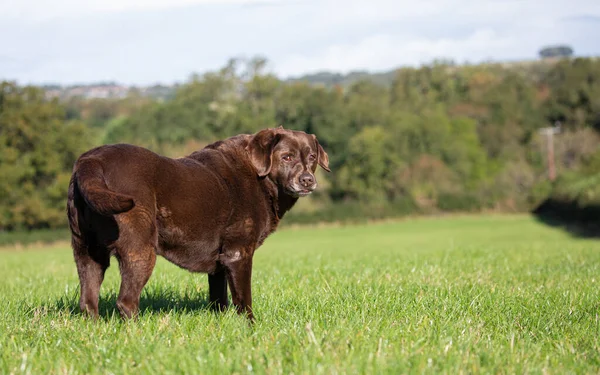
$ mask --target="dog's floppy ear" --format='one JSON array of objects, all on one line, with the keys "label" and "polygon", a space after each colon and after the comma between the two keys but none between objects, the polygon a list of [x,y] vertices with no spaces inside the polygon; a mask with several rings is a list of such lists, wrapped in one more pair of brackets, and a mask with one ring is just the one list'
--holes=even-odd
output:
[{"label": "dog's floppy ear", "polygon": [[268,175],[271,170],[273,149],[282,136],[274,129],[266,129],[260,131],[253,136],[246,148],[253,166],[256,168],[258,176],[263,177]]},{"label": "dog's floppy ear", "polygon": [[329,168],[329,159],[328,155],[318,141],[318,140],[314,134],[313,133],[313,137],[315,141],[317,149],[317,159],[318,163],[322,168],[328,172],[332,172]]}]

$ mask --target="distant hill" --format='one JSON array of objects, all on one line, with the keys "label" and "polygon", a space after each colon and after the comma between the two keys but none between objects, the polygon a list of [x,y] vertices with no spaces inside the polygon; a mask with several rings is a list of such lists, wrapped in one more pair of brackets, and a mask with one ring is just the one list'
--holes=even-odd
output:
[{"label": "distant hill", "polygon": [[327,87],[337,86],[348,87],[357,82],[363,80],[368,80],[383,86],[390,86],[395,76],[397,70],[395,69],[390,71],[375,73],[371,73],[367,71],[354,71],[347,74],[334,73],[325,71],[304,75],[300,77],[287,79],[286,82],[294,83],[295,82],[308,82],[309,84],[320,85]]},{"label": "distant hill", "polygon": [[[361,80],[366,80],[382,86],[390,87],[398,71],[405,67],[400,67],[387,71],[373,73],[366,71],[354,71],[347,74],[343,74],[324,71],[303,75],[299,77],[288,78],[285,82],[306,82],[316,85],[321,85],[326,87],[339,86],[344,88],[348,87]],[[544,58],[546,59],[524,60],[497,62],[487,62],[472,64],[472,66],[496,66],[516,70],[535,79],[543,72],[555,64],[561,58]],[[450,61],[438,61],[437,63],[445,65],[449,67],[463,67],[468,64],[456,64]]]},{"label": "distant hill", "polygon": [[173,97],[178,85],[130,86],[111,82],[107,83],[96,83],[77,85],[66,86],[54,85],[46,85],[42,86],[48,97],[57,97],[61,99],[67,99],[75,97],[86,99],[121,99],[132,95],[136,95],[153,98],[159,100],[167,100]]},{"label": "distant hill", "polygon": [[[101,98],[106,99],[116,99],[134,95],[153,98],[160,101],[171,99],[180,84],[144,86],[133,86],[123,85],[113,82],[102,82],[89,84],[68,86],[52,85],[43,86],[49,97],[58,97],[62,99],[73,97],[79,97],[87,99]],[[336,86],[347,88],[360,81],[366,80],[385,87],[390,87],[398,71],[404,67],[400,67],[389,71],[377,72],[371,72],[363,70],[343,74],[334,72],[324,71],[307,74],[297,77],[292,77],[281,80],[288,83],[303,82],[330,88]],[[561,58],[546,58],[542,59],[499,62],[487,62],[474,64],[471,66],[496,66],[515,70],[536,80],[544,72],[556,63]],[[438,61],[437,63],[445,65],[451,69],[455,67],[463,67],[467,64],[458,65],[450,61]]]}]

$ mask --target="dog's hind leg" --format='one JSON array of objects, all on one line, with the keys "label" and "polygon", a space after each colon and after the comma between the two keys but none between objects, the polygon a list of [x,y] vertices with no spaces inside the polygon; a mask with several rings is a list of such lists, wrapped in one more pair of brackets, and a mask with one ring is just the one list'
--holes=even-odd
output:
[{"label": "dog's hind leg", "polygon": [[119,295],[117,301],[117,307],[122,317],[125,319],[136,317],[139,309],[139,303],[142,290],[151,276],[156,260],[156,256],[154,246],[147,245],[133,248],[132,251],[121,252],[118,256],[121,278],[121,283]]},{"label": "dog's hind leg", "polygon": [[83,230],[83,228],[89,228],[90,211],[86,209],[83,199],[80,194],[75,180],[75,176],[73,176],[69,185],[67,207],[67,213],[71,235],[71,239],[74,257],[80,282],[80,307],[81,311],[95,318],[98,318],[98,313],[99,291],[104,278],[104,274],[110,263],[110,254],[106,247],[97,245],[94,234]]},{"label": "dog's hind leg", "polygon": [[80,282],[80,308],[82,312],[87,314],[94,318],[98,318],[99,291],[104,278],[104,274],[110,263],[110,256],[106,248],[85,242],[82,239],[74,238],[72,242],[75,260]]},{"label": "dog's hind leg", "polygon": [[115,245],[116,254],[119,264],[121,279],[120,291],[117,301],[117,307],[121,315],[125,319],[137,317],[141,292],[152,274],[156,260],[156,248],[158,239],[155,222],[152,215],[139,208],[125,214],[117,215],[117,220],[121,233],[121,238]]}]

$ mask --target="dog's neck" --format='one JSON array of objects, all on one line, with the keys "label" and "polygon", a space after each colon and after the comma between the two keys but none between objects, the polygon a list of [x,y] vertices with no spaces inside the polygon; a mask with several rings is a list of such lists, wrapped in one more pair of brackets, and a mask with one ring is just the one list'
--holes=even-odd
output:
[{"label": "dog's neck", "polygon": [[292,208],[298,199],[297,197],[293,197],[285,193],[283,189],[279,186],[267,176],[263,179],[263,183],[271,199],[271,206],[275,221],[275,225],[277,225],[279,221],[285,214],[288,211]]},{"label": "dog's neck", "polygon": [[278,190],[278,214],[279,218],[282,218],[287,211],[288,211],[294,206],[298,199],[298,197],[294,197],[287,194],[280,188]]},{"label": "dog's neck", "polygon": [[[280,220],[294,205],[298,199],[287,194],[268,176],[258,180],[269,196],[273,218],[272,219],[273,226],[272,230],[275,230]],[[232,162],[233,165],[238,159],[246,159],[246,168],[253,168],[246,152],[244,151],[251,137],[250,135],[238,135],[222,141],[218,141],[204,148],[220,150],[225,157],[231,159],[233,154],[235,158]],[[189,157],[193,158],[198,153],[192,153]]]}]

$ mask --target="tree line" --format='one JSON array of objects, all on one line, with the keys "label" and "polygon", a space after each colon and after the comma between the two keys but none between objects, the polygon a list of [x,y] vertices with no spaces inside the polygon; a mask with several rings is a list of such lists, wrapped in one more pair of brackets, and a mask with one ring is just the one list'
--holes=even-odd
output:
[{"label": "tree line", "polygon": [[320,176],[320,193],[302,202],[290,220],[341,219],[347,216],[374,217],[423,212],[492,210],[527,211],[553,193],[554,184],[547,179],[546,139],[540,135],[540,128],[561,124],[562,133],[555,137],[555,159],[559,176],[568,175],[571,182],[580,170],[587,178],[600,171],[590,170],[598,158],[600,122],[600,60],[591,58],[578,58],[509,65],[491,64],[458,66],[450,62],[437,62],[417,68],[398,68],[390,82],[380,84],[364,77],[348,87],[316,85],[301,81],[284,81],[269,72],[267,60],[257,58],[250,60],[231,60],[217,71],[194,76],[178,87],[172,98],[163,101],[132,94],[122,99],[50,99],[41,88],[2,82],[0,89],[0,230],[58,228],[67,225],[64,210],[68,182],[74,161],[81,152],[100,144],[122,142],[137,144],[170,156],[183,156],[215,140],[278,125],[315,134],[329,154],[332,173]]}]

